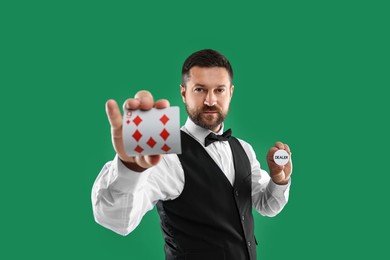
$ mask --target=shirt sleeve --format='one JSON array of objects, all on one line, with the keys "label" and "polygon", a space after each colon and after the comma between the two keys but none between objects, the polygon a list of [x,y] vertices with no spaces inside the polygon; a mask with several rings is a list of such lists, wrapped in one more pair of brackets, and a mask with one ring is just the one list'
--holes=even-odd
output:
[{"label": "shirt sleeve", "polygon": [[240,141],[248,156],[251,165],[252,177],[252,203],[255,210],[264,216],[272,217],[277,215],[284,207],[288,202],[291,179],[290,179],[288,184],[284,185],[279,185],[274,183],[267,172],[265,170],[261,169],[260,164],[252,147],[247,143],[241,140]]},{"label": "shirt sleeve", "polygon": [[165,155],[159,164],[140,173],[132,171],[125,166],[117,156],[111,161],[105,164],[96,179],[92,189],[92,204],[95,221],[101,225],[123,236],[127,235],[136,228],[145,214],[154,207],[159,200],[169,200],[174,199],[179,196],[184,186],[184,174],[177,156],[173,155]]}]

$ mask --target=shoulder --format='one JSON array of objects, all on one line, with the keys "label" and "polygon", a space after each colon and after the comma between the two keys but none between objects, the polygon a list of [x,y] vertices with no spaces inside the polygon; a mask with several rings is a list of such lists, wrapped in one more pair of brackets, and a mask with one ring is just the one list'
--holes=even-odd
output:
[{"label": "shoulder", "polygon": [[243,148],[249,158],[252,159],[254,156],[255,158],[255,153],[253,149],[252,145],[245,141],[239,138],[235,137],[239,142]]}]

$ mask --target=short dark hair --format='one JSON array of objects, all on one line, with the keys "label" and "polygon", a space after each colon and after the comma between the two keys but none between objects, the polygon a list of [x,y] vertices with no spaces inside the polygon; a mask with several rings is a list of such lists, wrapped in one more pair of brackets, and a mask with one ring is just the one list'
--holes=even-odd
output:
[{"label": "short dark hair", "polygon": [[196,66],[203,67],[222,67],[226,69],[230,77],[231,85],[233,80],[233,71],[229,61],[226,57],[217,51],[210,49],[206,49],[195,52],[188,57],[185,61],[182,68],[182,86],[185,87],[185,82],[187,82],[190,76],[189,72],[191,68]]}]

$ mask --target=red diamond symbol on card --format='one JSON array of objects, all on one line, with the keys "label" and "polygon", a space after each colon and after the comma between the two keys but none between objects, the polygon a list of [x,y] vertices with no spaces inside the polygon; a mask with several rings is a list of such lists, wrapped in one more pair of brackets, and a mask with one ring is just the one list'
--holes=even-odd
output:
[{"label": "red diamond symbol on card", "polygon": [[142,136],[142,134],[137,130],[136,130],[133,135],[132,135],[134,139],[138,142]]},{"label": "red diamond symbol on card", "polygon": [[144,150],[141,146],[137,145],[137,146],[134,150],[139,153],[142,153],[143,149]]},{"label": "red diamond symbol on card", "polygon": [[127,124],[131,124],[129,123],[132,121],[128,120],[126,122]]},{"label": "red diamond symbol on card", "polygon": [[171,149],[168,145],[164,144],[165,145],[161,147],[162,150],[166,152],[167,152]]},{"label": "red diamond symbol on card", "polygon": [[165,125],[169,120],[169,118],[164,114],[160,119],[161,122]]},{"label": "red diamond symbol on card", "polygon": [[161,131],[160,135],[165,141],[169,136],[170,135],[168,131],[164,128],[162,132]]},{"label": "red diamond symbol on card", "polygon": [[152,148],[155,146],[156,142],[151,136],[147,142],[148,145]]},{"label": "red diamond symbol on card", "polygon": [[138,115],[133,119],[133,121],[136,125],[137,127],[142,121],[141,117],[138,116]]}]

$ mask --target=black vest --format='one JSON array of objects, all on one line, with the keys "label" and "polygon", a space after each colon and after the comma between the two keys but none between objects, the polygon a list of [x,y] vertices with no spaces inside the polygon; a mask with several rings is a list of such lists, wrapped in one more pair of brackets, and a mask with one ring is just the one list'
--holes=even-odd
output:
[{"label": "black vest", "polygon": [[157,202],[157,207],[161,222],[161,226],[165,240],[165,252],[167,260],[256,260],[256,244],[254,236],[254,225],[252,213],[251,184],[251,168],[249,160],[239,141],[232,136],[229,141],[233,156],[235,172],[235,182],[233,187],[222,171],[200,144],[187,134],[181,131],[182,154],[178,156],[183,167],[185,180],[184,188],[179,197],[174,200]]}]

